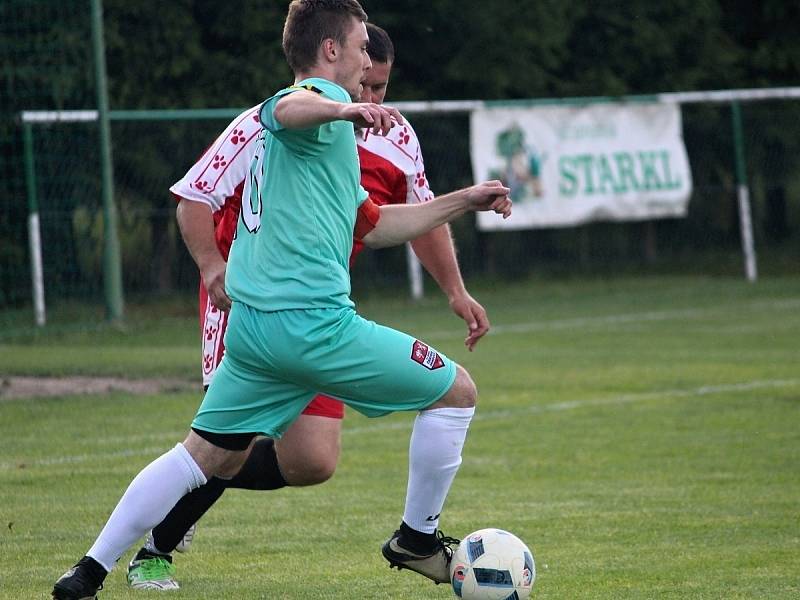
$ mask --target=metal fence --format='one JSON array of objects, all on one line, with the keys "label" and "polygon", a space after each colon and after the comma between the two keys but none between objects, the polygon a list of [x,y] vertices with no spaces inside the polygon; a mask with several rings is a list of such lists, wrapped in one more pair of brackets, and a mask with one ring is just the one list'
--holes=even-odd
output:
[{"label": "metal fence", "polygon": [[[733,257],[741,251],[744,257],[743,271],[752,282],[757,278],[755,247],[778,248],[796,241],[800,225],[797,139],[785,135],[798,121],[800,88],[666,94],[656,99],[683,103],[685,139],[695,182],[688,219],[638,223],[601,223],[568,229],[494,233],[478,233],[468,217],[454,226],[463,270],[467,276],[521,277],[540,272],[608,272],[669,266],[680,271],[681,262],[703,263],[710,273],[730,272]],[[209,110],[113,111],[109,113],[114,150],[115,201],[119,222],[120,265],[125,293],[167,292],[193,285],[196,274],[179,240],[173,217],[174,204],[166,190],[240,109]],[[78,296],[100,302],[108,262],[104,260],[105,216],[102,192],[102,153],[98,144],[99,122],[97,111],[57,112],[26,111],[20,118],[27,150],[25,157],[28,205],[38,213],[42,269],[33,261],[27,273],[39,273],[49,302]],[[443,192],[471,183],[468,114],[482,102],[399,103],[401,110],[410,114],[423,145],[428,175],[436,191]],[[405,259],[402,251],[385,251],[366,258],[356,272],[356,281],[380,285],[401,285],[405,278]],[[609,101],[595,98],[567,100],[572,103]],[[528,104],[568,101],[538,100]]]}]

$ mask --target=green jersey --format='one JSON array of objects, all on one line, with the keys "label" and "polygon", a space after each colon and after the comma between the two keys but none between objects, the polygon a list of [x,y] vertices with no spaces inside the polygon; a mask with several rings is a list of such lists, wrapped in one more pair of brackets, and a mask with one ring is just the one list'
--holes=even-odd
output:
[{"label": "green jersey", "polygon": [[287,130],[274,117],[275,106],[282,97],[301,88],[309,89],[335,101],[350,102],[349,94],[341,87],[324,79],[312,78],[282,90],[264,102],[258,114],[264,129],[243,190],[241,213],[226,272],[226,290],[232,299],[262,311],[321,308],[352,307],[348,262],[353,242],[353,231],[358,207],[369,196],[360,184],[360,170],[353,124],[345,121],[334,121],[304,130]]}]

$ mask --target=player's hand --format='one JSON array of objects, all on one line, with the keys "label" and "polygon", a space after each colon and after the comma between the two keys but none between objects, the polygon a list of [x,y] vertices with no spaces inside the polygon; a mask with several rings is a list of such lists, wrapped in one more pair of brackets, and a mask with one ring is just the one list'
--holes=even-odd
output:
[{"label": "player's hand", "polygon": [[498,180],[491,180],[476,185],[467,189],[468,209],[476,211],[492,211],[503,216],[504,220],[511,215],[513,201],[507,196],[510,192],[510,188],[506,187]]},{"label": "player's hand", "polygon": [[231,307],[231,300],[227,294],[224,286],[225,282],[226,262],[221,259],[206,267],[201,273],[202,278],[211,302],[216,308],[224,312],[228,312]]},{"label": "player's hand", "polygon": [[469,351],[473,351],[476,344],[490,329],[490,324],[485,309],[468,293],[464,292],[463,294],[456,296],[450,298],[449,303],[454,313],[460,317],[466,322],[468,329],[468,334],[464,342]]},{"label": "player's hand", "polygon": [[404,120],[400,112],[391,107],[372,103],[353,103],[349,104],[343,104],[341,118],[345,120],[353,122],[357,127],[372,129],[373,133],[377,135],[387,135],[396,124],[403,124]]}]

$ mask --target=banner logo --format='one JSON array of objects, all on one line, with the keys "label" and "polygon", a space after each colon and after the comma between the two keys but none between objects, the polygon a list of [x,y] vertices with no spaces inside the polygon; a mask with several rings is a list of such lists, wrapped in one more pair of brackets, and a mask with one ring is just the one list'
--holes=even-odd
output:
[{"label": "banner logo", "polygon": [[511,196],[513,200],[537,199],[543,196],[543,190],[541,180],[541,167],[543,159],[534,145],[526,141],[526,134],[518,124],[514,123],[509,128],[502,131],[496,136],[495,144],[498,156],[504,158],[504,163],[501,167],[490,171],[488,179],[498,179],[511,189]]}]

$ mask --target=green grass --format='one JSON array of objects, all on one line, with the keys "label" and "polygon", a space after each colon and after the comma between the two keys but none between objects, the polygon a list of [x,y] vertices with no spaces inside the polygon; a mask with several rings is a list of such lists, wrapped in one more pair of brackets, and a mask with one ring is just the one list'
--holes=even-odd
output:
[{"label": "green grass", "polygon": [[[474,289],[493,319],[494,331],[472,354],[464,351],[462,326],[437,297],[416,306],[402,299],[371,298],[360,307],[364,314],[427,339],[470,370],[480,389],[479,408],[441,524],[446,533],[460,536],[480,527],[499,526],[515,532],[534,549],[538,570],[534,598],[689,598],[797,598],[800,589],[800,278],[766,279],[753,286],[735,279],[643,278],[614,280],[531,282]],[[444,599],[452,596],[446,586],[436,587],[414,574],[388,570],[377,549],[402,516],[410,415],[368,420],[349,410],[344,426],[342,459],[335,478],[320,487],[262,493],[232,491],[202,520],[192,552],[176,559],[183,588],[169,598]],[[0,598],[44,598],[57,576],[88,549],[125,486],[140,468],[183,436],[200,394],[183,393],[143,397],[123,395],[0,401]],[[162,321],[134,309],[125,331],[102,326],[37,333],[21,330],[1,341],[2,373],[45,375],[71,373],[195,377],[195,321],[190,304],[184,315],[178,310]],[[121,567],[111,574],[101,598],[136,598],[144,595],[127,590]]]}]

